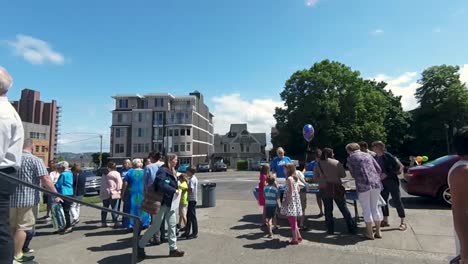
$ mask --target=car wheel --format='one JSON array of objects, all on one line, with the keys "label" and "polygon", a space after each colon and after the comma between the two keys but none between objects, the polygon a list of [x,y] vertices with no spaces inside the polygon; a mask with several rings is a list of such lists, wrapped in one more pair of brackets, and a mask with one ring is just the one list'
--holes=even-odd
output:
[{"label": "car wheel", "polygon": [[440,190],[439,193],[438,198],[446,204],[450,206],[452,205],[451,199],[451,195],[449,186],[448,185],[444,185]]}]

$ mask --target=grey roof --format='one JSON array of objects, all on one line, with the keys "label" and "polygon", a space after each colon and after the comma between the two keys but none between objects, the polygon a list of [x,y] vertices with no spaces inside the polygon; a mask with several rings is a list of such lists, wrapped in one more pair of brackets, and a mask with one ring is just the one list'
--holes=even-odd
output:
[{"label": "grey roof", "polygon": [[247,124],[231,124],[230,128],[230,132],[233,133],[239,133],[245,130],[247,130]]},{"label": "grey roof", "polygon": [[260,143],[260,144],[265,145],[266,145],[266,133],[253,133],[249,134],[251,135],[257,139]]}]

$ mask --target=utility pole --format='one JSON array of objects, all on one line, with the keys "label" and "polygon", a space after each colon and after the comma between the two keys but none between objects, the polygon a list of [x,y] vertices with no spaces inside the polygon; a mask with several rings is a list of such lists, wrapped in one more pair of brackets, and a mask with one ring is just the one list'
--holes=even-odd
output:
[{"label": "utility pole", "polygon": [[444,124],[446,132],[446,138],[447,152],[448,156],[450,153],[450,149],[449,134],[449,126],[448,124]]},{"label": "utility pole", "polygon": [[99,170],[102,166],[102,147],[103,135],[101,134],[99,135],[100,139],[100,149],[99,164]]}]

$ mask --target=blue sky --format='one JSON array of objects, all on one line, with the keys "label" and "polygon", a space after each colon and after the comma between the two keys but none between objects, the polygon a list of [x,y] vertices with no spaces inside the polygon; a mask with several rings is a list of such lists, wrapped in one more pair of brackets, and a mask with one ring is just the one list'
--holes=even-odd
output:
[{"label": "blue sky", "polygon": [[[184,95],[196,89],[203,93],[215,117],[216,132],[226,133],[230,122],[247,122],[254,132],[269,132],[269,127],[275,123],[272,117],[274,107],[281,105],[279,94],[285,82],[294,71],[305,68],[322,59],[338,60],[361,72],[363,76],[387,81],[391,90],[404,96],[403,105],[407,110],[416,106],[412,95],[421,71],[426,67],[437,64],[454,64],[463,67],[462,75],[468,80],[468,2],[464,0],[398,0],[386,1],[364,0],[267,0],[128,1],[3,1],[0,21],[0,64],[9,70],[14,79],[14,86],[9,94],[10,99],[18,99],[21,88],[39,89],[44,100],[56,99],[63,108],[62,132],[93,132],[109,134],[112,104],[111,95],[121,93],[169,92],[175,95]],[[65,134],[61,140],[60,150],[77,152],[98,150],[98,140],[69,143],[89,136]]]}]

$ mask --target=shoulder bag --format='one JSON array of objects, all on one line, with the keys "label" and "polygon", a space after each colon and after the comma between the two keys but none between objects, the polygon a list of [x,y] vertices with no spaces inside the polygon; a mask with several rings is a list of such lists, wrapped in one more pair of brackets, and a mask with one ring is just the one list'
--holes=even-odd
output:
[{"label": "shoulder bag", "polygon": [[141,210],[147,212],[152,215],[156,214],[159,212],[164,195],[162,192],[157,192],[156,189],[158,178],[156,178],[154,183],[152,187],[147,189],[147,190],[144,195],[144,198],[141,204]]}]

